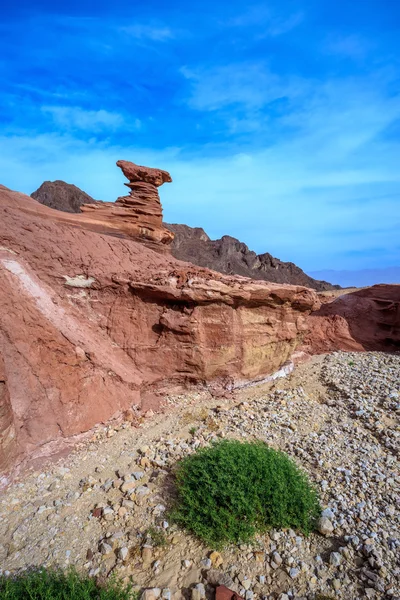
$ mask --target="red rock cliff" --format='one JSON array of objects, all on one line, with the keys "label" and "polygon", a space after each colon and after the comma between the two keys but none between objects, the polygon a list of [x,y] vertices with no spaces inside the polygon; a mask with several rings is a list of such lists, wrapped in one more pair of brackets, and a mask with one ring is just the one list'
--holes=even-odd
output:
[{"label": "red rock cliff", "polygon": [[[275,371],[288,359],[304,333],[308,313],[318,306],[317,293],[304,287],[274,284],[221,275],[157,253],[131,239],[118,239],[103,217],[103,231],[113,235],[99,234],[86,214],[68,215],[39,204],[31,198],[0,186],[0,353],[4,361],[2,405],[6,406],[0,418],[0,471],[28,454],[53,451],[54,444],[88,430],[134,405],[144,408],[154,399],[154,394],[171,386],[227,379],[233,383],[260,377]],[[14,426],[18,436],[12,441],[8,433]]]}]

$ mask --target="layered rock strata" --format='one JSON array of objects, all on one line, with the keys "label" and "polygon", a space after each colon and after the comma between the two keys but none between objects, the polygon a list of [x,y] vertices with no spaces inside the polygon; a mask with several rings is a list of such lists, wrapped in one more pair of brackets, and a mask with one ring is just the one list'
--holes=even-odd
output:
[{"label": "layered rock strata", "polygon": [[[166,391],[193,383],[221,383],[232,386],[273,373],[288,359],[306,331],[308,314],[319,305],[316,292],[300,286],[280,285],[221,275],[157,253],[126,235],[121,235],[121,229],[96,215],[99,209],[79,215],[70,215],[43,206],[28,196],[0,187],[0,354],[4,359],[3,393],[6,418],[1,419],[2,471],[23,457],[53,452],[65,441],[135,406],[145,410],[158,404]],[[15,441],[10,445],[6,441],[11,421],[16,430]]]},{"label": "layered rock strata", "polygon": [[381,284],[348,293],[326,302],[308,317],[309,331],[304,340],[303,349],[310,354],[322,353],[340,350],[398,351],[400,347],[400,285]]},{"label": "layered rock strata", "polygon": [[106,222],[119,224],[120,229],[133,238],[138,238],[149,247],[158,251],[162,250],[167,251],[168,246],[174,238],[174,234],[164,227],[162,221],[162,208],[157,188],[167,182],[172,182],[172,178],[168,172],[162,170],[140,166],[128,161],[120,160],[116,163],[130,182],[125,184],[131,190],[128,196],[119,197],[115,203],[96,202],[82,205],[81,210],[88,215],[92,215],[96,219],[103,218]]},{"label": "layered rock strata", "polygon": [[[45,182],[32,196],[41,203],[35,203],[19,202],[16,196],[14,202],[19,205],[20,209],[30,214],[38,214],[43,218],[122,238],[135,239],[159,253],[164,254],[170,254],[170,245],[175,235],[162,224],[162,209],[157,188],[166,182],[173,181],[166,171],[136,165],[130,162],[121,160],[116,163],[130,181],[126,184],[131,190],[129,195],[118,198],[116,202],[108,202],[96,201],[80,190],[63,182]],[[55,208],[60,212],[49,215],[45,207]],[[81,202],[87,195],[87,203]],[[81,193],[77,196],[76,190]]]}]

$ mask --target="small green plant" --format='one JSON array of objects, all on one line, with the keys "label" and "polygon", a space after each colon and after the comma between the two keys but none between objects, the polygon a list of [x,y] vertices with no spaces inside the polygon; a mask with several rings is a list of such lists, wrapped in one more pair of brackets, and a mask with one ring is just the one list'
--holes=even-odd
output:
[{"label": "small green plant", "polygon": [[348,362],[349,366],[354,366],[355,364],[355,362],[354,361],[350,361]]},{"label": "small green plant", "polygon": [[308,534],[313,528],[320,513],[320,507],[317,494],[307,477],[285,453],[273,449],[261,442],[242,443],[234,440],[224,440],[209,447],[201,449],[179,462],[176,471],[177,500],[170,517],[178,524],[189,530],[210,545],[219,547],[226,543],[248,542],[258,532],[263,532],[270,528],[293,528]]},{"label": "small green plant", "polygon": [[198,428],[196,427],[192,427],[189,430],[189,432],[193,437],[197,431]]},{"label": "small green plant", "polygon": [[94,579],[78,574],[75,570],[71,569],[65,572],[58,570],[37,569],[24,572],[17,576],[0,576],[0,600],[138,600],[138,592],[132,590],[132,585],[125,585],[113,578],[103,585],[98,585]]},{"label": "small green plant", "polygon": [[146,530],[145,534],[145,538],[147,537],[151,538],[152,543],[154,547],[164,547],[166,546],[168,541],[165,533],[164,530],[151,526]]}]

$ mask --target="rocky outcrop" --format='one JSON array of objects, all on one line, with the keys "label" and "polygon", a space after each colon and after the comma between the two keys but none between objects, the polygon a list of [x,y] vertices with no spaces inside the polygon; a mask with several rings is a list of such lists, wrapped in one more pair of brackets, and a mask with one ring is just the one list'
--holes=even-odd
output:
[{"label": "rocky outcrop", "polygon": [[97,219],[102,218],[110,222],[120,223],[120,228],[124,230],[129,236],[138,238],[149,247],[158,251],[162,250],[167,251],[168,246],[174,238],[174,234],[164,227],[162,220],[162,209],[157,188],[167,182],[172,182],[172,178],[168,172],[162,170],[140,166],[128,161],[120,160],[116,162],[130,182],[125,184],[131,190],[128,196],[119,197],[115,203],[95,202],[94,204],[82,205],[81,210]]},{"label": "rocky outcrop", "polygon": [[[132,210],[136,211],[138,222],[127,216],[111,219],[98,209],[75,215],[53,210],[24,195],[0,186],[0,353],[4,361],[3,386],[7,417],[0,421],[4,431],[9,427],[10,417],[18,434],[14,447],[2,441],[3,465],[54,450],[96,424],[117,416],[134,405],[142,409],[157,407],[165,392],[188,384],[209,383],[231,387],[276,371],[290,356],[305,333],[308,313],[319,305],[316,293],[305,287],[273,284],[218,274],[155,252],[138,241],[132,222],[141,223],[137,205]],[[154,173],[154,185],[160,181]]]},{"label": "rocky outcrop", "polygon": [[[63,212],[49,216],[46,211],[36,204],[29,205],[25,202],[20,203],[20,209],[32,214],[41,214],[43,218],[47,218],[72,225],[89,229],[97,232],[124,238],[136,239],[157,252],[165,254],[170,254],[169,246],[175,235],[162,224],[162,209],[157,189],[161,185],[172,180],[169,174],[165,171],[139,166],[127,161],[116,162],[127,178],[131,178],[127,185],[131,190],[129,195],[118,198],[116,202],[109,202],[95,201],[80,190],[63,182],[57,182],[57,187],[52,187],[52,192],[58,194],[46,197],[41,192],[39,201],[46,206],[51,203],[58,210]],[[79,210],[66,211],[64,199],[70,196],[71,186],[81,193],[80,199],[88,198],[88,203],[80,203]],[[46,182],[31,196],[38,195],[44,185],[47,189]],[[78,214],[62,214],[65,212],[74,212]]]},{"label": "rocky outcrop", "polygon": [[320,308],[309,316],[309,332],[304,338],[303,350],[310,354],[323,353],[340,350],[398,351],[400,347],[400,285],[386,285],[382,284],[344,294],[332,300],[328,299]]},{"label": "rocky outcrop", "polygon": [[59,180],[54,181],[46,181],[30,196],[42,204],[55,209],[70,213],[79,213],[80,209],[83,204],[88,204],[96,202],[93,198],[76,186]]},{"label": "rocky outcrop", "polygon": [[227,274],[235,274],[256,279],[280,283],[303,285],[321,291],[340,288],[327,282],[313,279],[293,263],[281,261],[268,253],[258,255],[237,239],[229,236],[224,236],[220,239],[211,240],[202,228],[193,228],[180,224],[166,224],[166,227],[175,233],[175,237],[171,247],[172,254],[178,259],[183,260]]}]

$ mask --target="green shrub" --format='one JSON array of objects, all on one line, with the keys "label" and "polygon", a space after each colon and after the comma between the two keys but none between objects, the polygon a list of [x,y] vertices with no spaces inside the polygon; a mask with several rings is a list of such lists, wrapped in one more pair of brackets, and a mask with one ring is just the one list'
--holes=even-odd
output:
[{"label": "green shrub", "polygon": [[116,580],[110,580],[102,586],[97,585],[94,579],[79,575],[76,571],[71,569],[68,571],[39,569],[27,571],[17,576],[0,577],[0,600],[137,600],[138,594],[132,591],[132,586],[125,586]]},{"label": "green shrub", "polygon": [[151,526],[146,530],[144,538],[150,537],[154,547],[163,547],[167,546],[168,542],[166,534],[164,530]]},{"label": "green shrub", "polygon": [[269,528],[293,528],[308,534],[313,528],[320,513],[320,507],[316,491],[309,482],[307,477],[285,453],[273,449],[261,442],[242,443],[232,440],[219,442],[208,448],[201,449],[178,463],[176,474],[177,492],[177,502],[171,513],[172,519],[178,524],[188,529],[210,545],[218,547],[228,542],[236,543],[250,541],[256,532],[263,532]]}]

